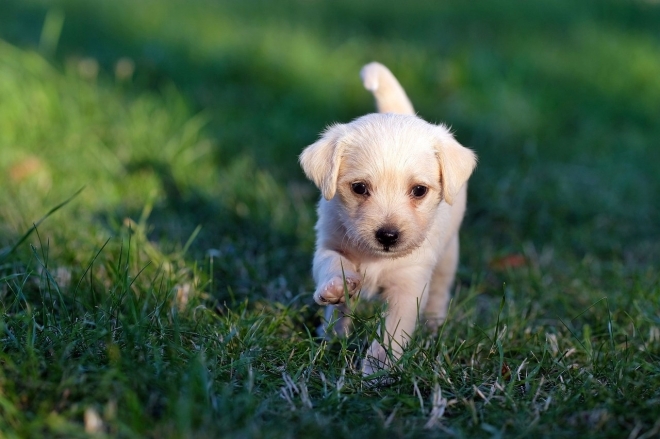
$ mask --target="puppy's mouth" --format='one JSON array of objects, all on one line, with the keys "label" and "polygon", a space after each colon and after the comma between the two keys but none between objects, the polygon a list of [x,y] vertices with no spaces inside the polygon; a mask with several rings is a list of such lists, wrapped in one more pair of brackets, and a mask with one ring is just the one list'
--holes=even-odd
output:
[{"label": "puppy's mouth", "polygon": [[384,258],[391,259],[395,259],[406,256],[412,253],[418,246],[408,246],[396,245],[398,246],[382,247],[373,250],[375,250],[373,254]]},{"label": "puppy's mouth", "polygon": [[384,246],[379,249],[380,252],[393,256],[399,254],[397,253],[401,253],[402,249],[400,245],[397,245],[393,246]]},{"label": "puppy's mouth", "polygon": [[398,252],[399,249],[398,246],[394,245],[395,246],[383,246],[381,250],[382,252],[387,253],[394,253]]}]

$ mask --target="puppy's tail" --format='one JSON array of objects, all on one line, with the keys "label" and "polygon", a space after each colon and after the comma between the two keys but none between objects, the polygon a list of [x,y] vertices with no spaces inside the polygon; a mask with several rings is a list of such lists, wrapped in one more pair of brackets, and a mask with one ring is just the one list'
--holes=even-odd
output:
[{"label": "puppy's tail", "polygon": [[376,62],[372,62],[363,67],[360,74],[364,87],[374,95],[376,101],[376,105],[379,113],[415,114],[413,107],[404,90],[398,81],[388,68],[381,64]]}]

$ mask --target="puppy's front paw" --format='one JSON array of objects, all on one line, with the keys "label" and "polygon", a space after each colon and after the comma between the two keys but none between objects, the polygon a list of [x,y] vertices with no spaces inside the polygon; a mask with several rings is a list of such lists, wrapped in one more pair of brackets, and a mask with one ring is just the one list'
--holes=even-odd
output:
[{"label": "puppy's front paw", "polygon": [[314,295],[315,302],[320,305],[331,305],[345,302],[344,281],[345,278],[346,289],[350,298],[359,290],[361,283],[361,279],[359,275],[355,273],[345,273],[345,277],[340,276],[336,276],[318,286],[318,287]]}]

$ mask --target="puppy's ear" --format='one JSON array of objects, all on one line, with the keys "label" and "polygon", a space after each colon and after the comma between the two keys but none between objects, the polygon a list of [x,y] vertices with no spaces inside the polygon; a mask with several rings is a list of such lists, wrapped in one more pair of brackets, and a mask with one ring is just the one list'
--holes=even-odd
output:
[{"label": "puppy's ear", "polygon": [[440,127],[441,131],[437,148],[441,171],[441,189],[443,198],[448,204],[452,205],[455,197],[459,192],[461,188],[467,181],[477,164],[477,156],[473,151],[463,146],[455,140],[451,133],[448,132],[445,127]]},{"label": "puppy's ear", "polygon": [[305,148],[299,158],[300,163],[307,177],[314,182],[321,191],[325,199],[329,200],[333,198],[335,194],[340,164],[344,146],[341,140],[344,134],[344,125],[336,124],[328,128],[317,142]]}]

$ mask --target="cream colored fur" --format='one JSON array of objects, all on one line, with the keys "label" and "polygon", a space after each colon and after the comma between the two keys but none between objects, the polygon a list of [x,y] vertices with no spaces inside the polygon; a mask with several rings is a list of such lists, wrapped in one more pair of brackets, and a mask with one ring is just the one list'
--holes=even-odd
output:
[{"label": "cream colored fur", "polygon": [[[323,196],[318,205],[317,242],[313,265],[313,274],[317,287],[313,297],[320,305],[327,305],[326,326],[336,308],[342,316],[345,311],[344,279],[350,297],[360,291],[363,296],[381,298],[388,303],[382,336],[392,355],[375,339],[363,364],[363,373],[367,375],[390,364],[390,360],[399,358],[419,320],[434,328],[445,318],[450,292],[457,268],[459,245],[458,232],[466,207],[466,183],[476,164],[476,154],[459,144],[445,126],[430,124],[417,117],[403,89],[389,70],[381,64],[371,62],[361,70],[364,87],[374,94],[380,114],[368,114],[349,123],[330,126],[317,142],[307,147],[300,156],[300,163],[307,176],[319,187]],[[350,323],[347,317],[341,317],[333,329],[342,334],[347,333]],[[420,187],[428,189],[420,198]]]}]

